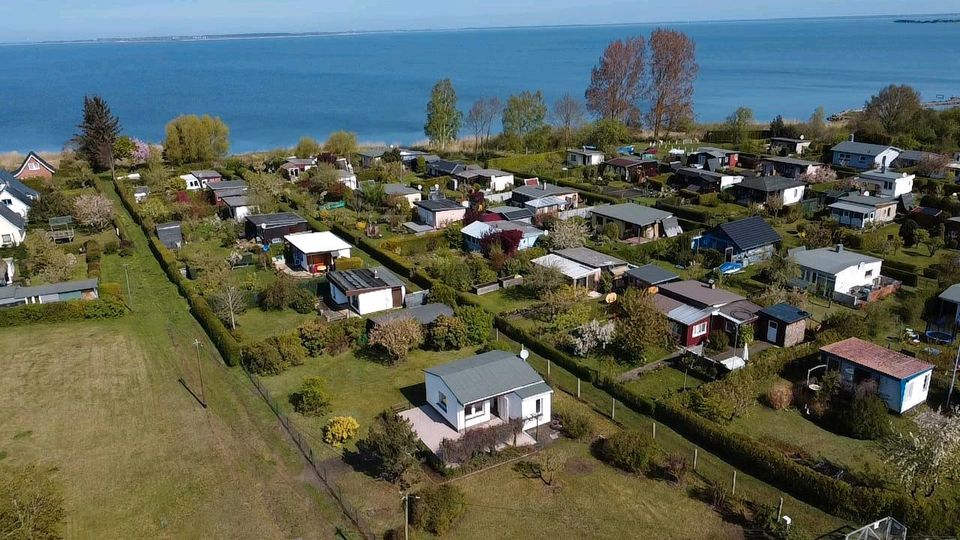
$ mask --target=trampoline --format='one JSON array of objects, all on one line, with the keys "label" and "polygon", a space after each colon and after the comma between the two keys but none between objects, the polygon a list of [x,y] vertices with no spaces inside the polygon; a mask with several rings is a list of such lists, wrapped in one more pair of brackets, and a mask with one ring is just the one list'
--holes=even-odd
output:
[{"label": "trampoline", "polygon": [[929,330],[924,334],[928,342],[946,345],[952,343],[954,339],[949,333],[939,331]]}]

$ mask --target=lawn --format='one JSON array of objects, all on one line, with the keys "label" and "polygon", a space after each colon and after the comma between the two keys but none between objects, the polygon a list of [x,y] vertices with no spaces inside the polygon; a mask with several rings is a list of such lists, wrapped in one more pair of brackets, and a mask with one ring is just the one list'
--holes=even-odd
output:
[{"label": "lawn", "polygon": [[528,295],[519,287],[505,289],[500,289],[494,292],[480,296],[470,294],[471,298],[479,305],[488,311],[496,314],[516,311],[526,309],[538,304],[539,300]]},{"label": "lawn", "polygon": [[247,309],[237,320],[237,331],[244,343],[254,343],[273,336],[287,333],[293,331],[305,322],[317,317],[315,313],[302,314],[290,309],[268,311],[256,307]]},{"label": "lawn", "polygon": [[[65,507],[64,537],[121,538],[143,537],[332,538],[336,527],[350,529],[330,498],[310,484],[301,459],[277,427],[276,418],[237,369],[226,369],[174,286],[166,278],[128,214],[120,210],[121,225],[132,233],[137,250],[132,257],[103,256],[103,281],[124,282],[123,262],[129,265],[134,312],[119,319],[0,329],[0,352],[6,360],[0,383],[0,453],[7,464],[36,463],[53,471],[53,479],[63,488]],[[205,391],[209,407],[203,409],[178,381],[182,376],[191,388],[199,389],[194,339],[200,339]]]},{"label": "lawn", "polygon": [[[224,368],[182,302],[157,268],[147,269],[153,259],[148,254],[130,258],[137,312],[115,321],[44,325],[0,330],[0,350],[7,360],[0,384],[0,447],[14,463],[38,462],[55,470],[54,477],[64,488],[67,516],[64,533],[69,537],[288,537],[297,536],[330,537],[341,519],[329,500],[312,493],[302,479],[303,465],[280,434],[270,410],[253,394],[238,372]],[[181,376],[197,389],[195,353],[191,341],[201,337],[205,390],[210,407],[203,410],[178,381]],[[116,259],[103,266],[116,279]]]},{"label": "lawn", "polygon": [[[475,347],[456,351],[441,352],[418,350],[411,351],[406,361],[391,366],[380,362],[380,358],[366,358],[364,352],[349,352],[336,356],[325,355],[308,359],[304,365],[291,368],[280,375],[261,378],[275,398],[301,428],[318,441],[322,440],[322,431],[328,419],[334,416],[352,416],[360,422],[362,434],[366,430],[377,414],[394,406],[408,406],[407,402],[420,403],[425,402],[423,369],[468,357],[476,353]],[[299,390],[304,377],[319,375],[324,378],[331,403],[330,413],[321,417],[306,417],[295,413],[288,400],[289,395]]]},{"label": "lawn", "polygon": [[[555,479],[556,487],[547,487],[538,479],[524,478],[508,464],[472,477],[455,480],[454,484],[465,492],[468,507],[465,516],[450,533],[451,537],[466,539],[488,539],[492,530],[501,538],[547,539],[566,538],[647,538],[670,539],[705,538],[739,538],[743,534],[739,527],[724,522],[708,505],[690,497],[684,489],[670,486],[665,482],[623,473],[604,464],[592,457],[586,444],[561,439],[544,451],[563,455],[564,466]],[[427,538],[422,533],[417,538]]]},{"label": "lawn", "polygon": [[625,383],[626,387],[642,396],[655,399],[687,389],[695,388],[706,382],[689,373],[685,374],[683,371],[668,366],[642,375],[638,378]]}]

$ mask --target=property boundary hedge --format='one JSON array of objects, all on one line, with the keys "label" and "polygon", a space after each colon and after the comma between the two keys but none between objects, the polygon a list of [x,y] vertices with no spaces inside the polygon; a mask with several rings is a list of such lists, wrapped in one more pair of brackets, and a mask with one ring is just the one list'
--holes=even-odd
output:
[{"label": "property boundary hedge", "polygon": [[29,304],[13,307],[0,309],[0,327],[11,327],[39,323],[57,323],[71,321],[107,319],[121,317],[127,310],[120,298],[99,298],[94,300],[74,300],[44,304]]},{"label": "property boundary hedge", "polygon": [[[226,362],[230,366],[239,365],[241,358],[241,346],[216,315],[203,297],[191,289],[180,272],[179,265],[173,254],[153,235],[137,212],[134,205],[129,199],[125,191],[115,184],[111,187],[116,191],[124,207],[139,226],[146,237],[150,249],[168,277],[177,287],[181,295],[187,300],[191,312],[217,348]],[[104,193],[105,187],[102,181],[97,180],[97,189]]]}]

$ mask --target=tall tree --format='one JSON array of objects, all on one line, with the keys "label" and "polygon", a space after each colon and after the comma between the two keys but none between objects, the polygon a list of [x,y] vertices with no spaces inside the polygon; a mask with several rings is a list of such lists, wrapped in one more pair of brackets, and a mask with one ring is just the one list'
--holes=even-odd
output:
[{"label": "tall tree", "polygon": [[466,118],[466,125],[473,132],[475,139],[475,155],[479,153],[485,146],[486,141],[489,137],[493,121],[501,113],[502,105],[499,98],[495,97],[489,98],[481,98],[474,102],[470,109]]},{"label": "tall tree", "polygon": [[219,117],[190,115],[184,115],[171,120],[166,127],[166,137],[164,145],[164,154],[168,161],[177,164],[215,161],[225,156],[229,150],[229,128]]},{"label": "tall tree", "polygon": [[305,136],[300,138],[297,145],[294,150],[294,154],[299,158],[311,158],[317,156],[320,150],[320,144],[315,139]]},{"label": "tall tree", "polygon": [[654,139],[658,139],[662,130],[670,131],[691,122],[694,115],[693,102],[694,84],[699,68],[696,59],[694,41],[682,32],[657,27],[651,35],[649,43],[651,52],[650,59],[650,83],[648,95],[650,106],[647,116],[647,124],[653,129]]},{"label": "tall tree", "polygon": [[646,43],[642,36],[610,42],[591,73],[591,81],[585,93],[587,109],[601,118],[618,120],[628,124],[638,122],[640,115],[638,103],[645,91]]},{"label": "tall tree", "polygon": [[907,85],[895,85],[891,84],[883,89],[876,95],[866,102],[863,114],[866,119],[878,122],[888,136],[893,136],[905,130],[909,121],[922,107],[919,92]]},{"label": "tall tree", "polygon": [[583,105],[576,99],[571,94],[567,93],[554,102],[552,109],[553,120],[561,132],[564,146],[567,146],[573,130],[581,126],[584,121],[585,113]]},{"label": "tall tree", "polygon": [[349,160],[352,154],[357,151],[357,137],[355,133],[344,131],[338,131],[331,134],[323,146],[324,150],[338,156],[343,157]]},{"label": "tall tree", "polygon": [[743,144],[749,139],[749,130],[754,121],[754,117],[752,109],[745,107],[739,107],[734,113],[727,117],[725,124],[726,130],[730,133],[733,144],[738,146]]},{"label": "tall tree", "polygon": [[525,91],[509,97],[503,113],[502,123],[505,134],[522,139],[536,130],[544,126],[547,110],[541,90],[535,92]]},{"label": "tall tree", "polygon": [[83,121],[77,126],[79,131],[74,138],[79,154],[93,167],[94,171],[99,172],[112,169],[114,165],[114,149],[120,133],[120,123],[118,118],[113,115],[107,102],[101,96],[84,96]]},{"label": "tall tree", "polygon": [[463,115],[457,108],[457,95],[450,79],[442,79],[436,83],[432,90],[430,100],[427,106],[427,116],[424,131],[430,141],[442,150],[451,142],[457,139],[462,123]]},{"label": "tall tree", "polygon": [[813,139],[818,140],[822,139],[826,135],[827,127],[825,110],[823,106],[820,106],[815,109],[807,123],[806,127],[809,132],[808,136]]}]

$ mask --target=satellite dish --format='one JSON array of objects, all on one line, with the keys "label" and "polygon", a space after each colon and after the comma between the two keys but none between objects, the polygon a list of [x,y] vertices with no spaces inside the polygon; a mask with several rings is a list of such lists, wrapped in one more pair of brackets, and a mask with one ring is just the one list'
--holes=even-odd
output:
[{"label": "satellite dish", "polygon": [[814,383],[809,384],[809,389],[815,392],[819,392],[821,389],[821,385]]},{"label": "satellite dish", "polygon": [[421,190],[423,189],[421,184],[418,184],[417,186],[417,190],[419,191],[423,191]]},{"label": "satellite dish", "polygon": [[605,302],[608,304],[612,304],[616,302],[617,300],[617,293],[612,292],[608,294],[607,294],[605,298]]},{"label": "satellite dish", "polygon": [[522,360],[527,360],[529,356],[529,351],[524,348],[520,351],[519,356]]}]

